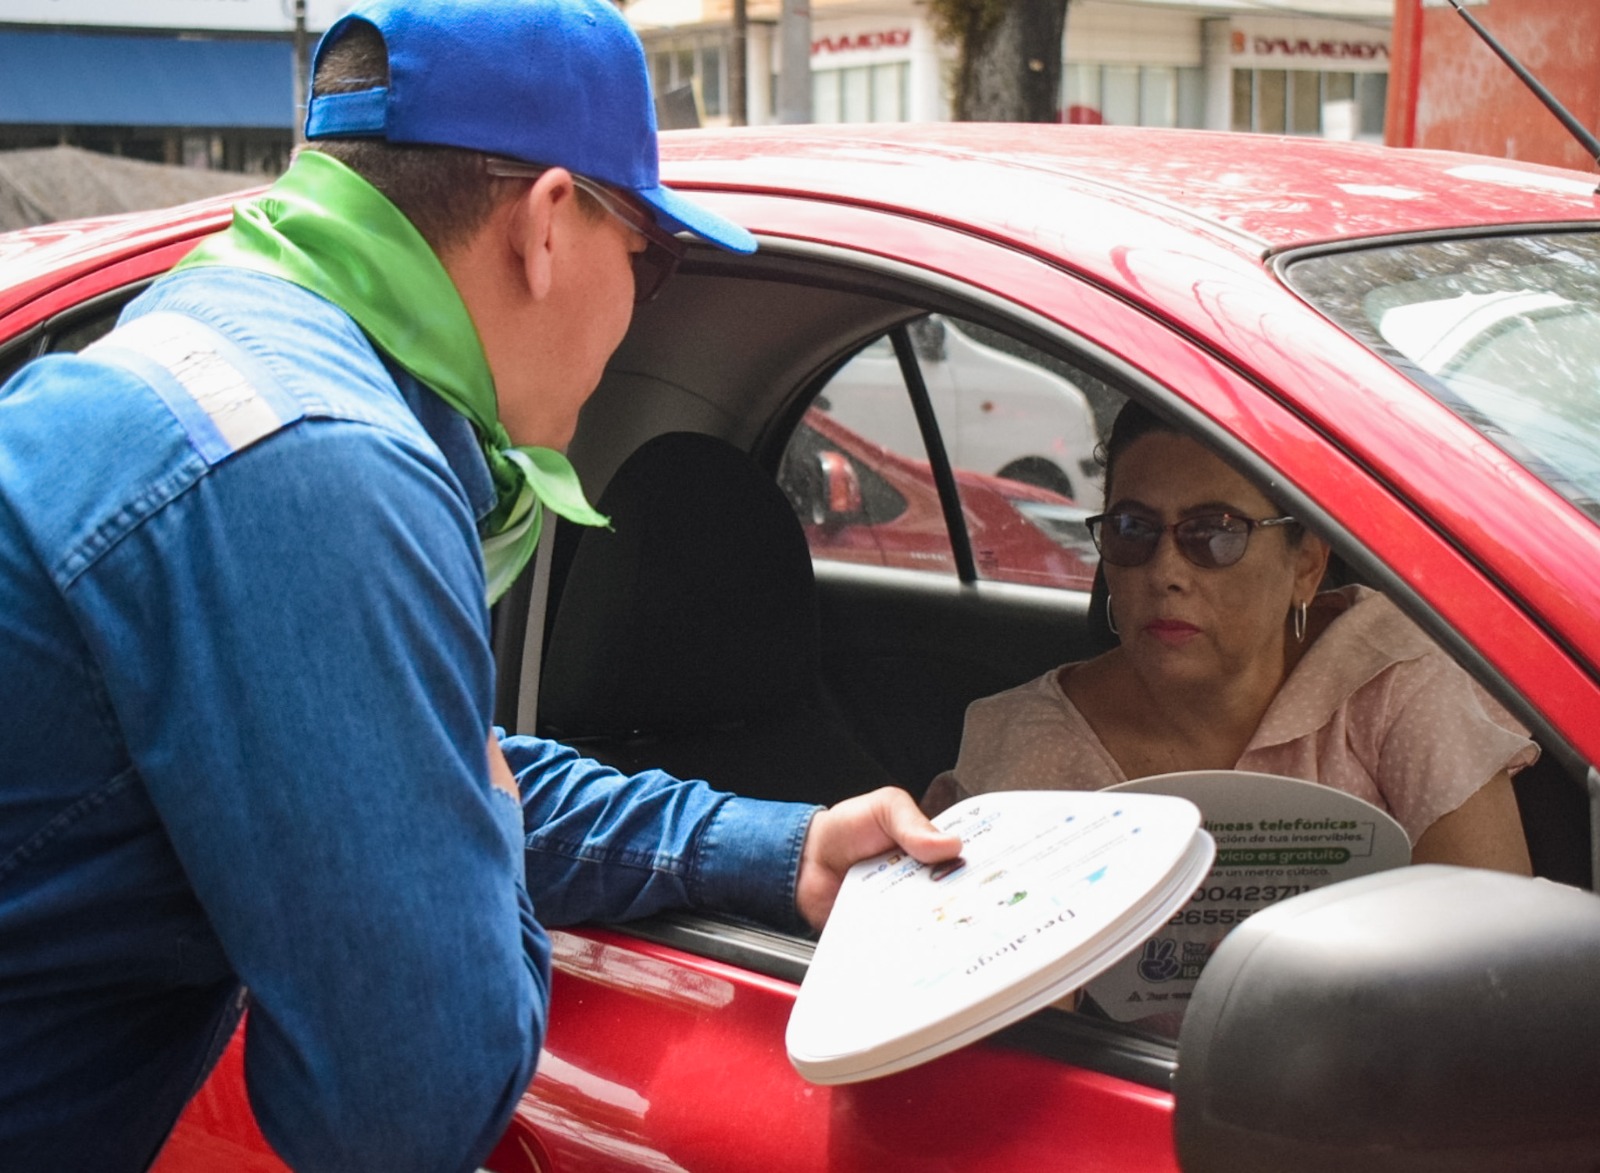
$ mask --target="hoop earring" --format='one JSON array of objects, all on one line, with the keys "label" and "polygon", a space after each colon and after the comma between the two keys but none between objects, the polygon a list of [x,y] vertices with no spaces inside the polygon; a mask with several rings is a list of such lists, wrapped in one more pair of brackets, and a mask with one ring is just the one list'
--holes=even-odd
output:
[{"label": "hoop earring", "polygon": [[1302,600],[1292,612],[1294,634],[1297,642],[1304,643],[1308,624],[1308,602]]},{"label": "hoop earring", "polygon": [[1109,629],[1113,635],[1120,637],[1120,633],[1115,623],[1111,597],[1107,593],[1105,604],[1106,621]]}]

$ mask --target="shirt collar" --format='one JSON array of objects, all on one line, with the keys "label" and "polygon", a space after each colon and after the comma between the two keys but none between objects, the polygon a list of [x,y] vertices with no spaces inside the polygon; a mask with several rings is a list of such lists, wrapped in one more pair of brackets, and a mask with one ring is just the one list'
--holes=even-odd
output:
[{"label": "shirt collar", "polygon": [[1382,594],[1364,586],[1352,585],[1319,594],[1311,606],[1336,610],[1336,615],[1295,666],[1269,706],[1247,748],[1247,752],[1296,740],[1323,728],[1354,693],[1395,663],[1417,659],[1439,650],[1437,645]]}]

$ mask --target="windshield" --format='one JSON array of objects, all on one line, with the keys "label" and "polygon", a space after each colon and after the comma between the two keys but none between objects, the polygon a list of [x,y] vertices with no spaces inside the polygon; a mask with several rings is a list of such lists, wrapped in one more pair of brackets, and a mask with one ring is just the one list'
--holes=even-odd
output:
[{"label": "windshield", "polygon": [[1537,236],[1511,236],[1417,242],[1306,258],[1289,266],[1286,279],[1303,295],[1564,496],[1600,519],[1600,232],[1560,232]]}]

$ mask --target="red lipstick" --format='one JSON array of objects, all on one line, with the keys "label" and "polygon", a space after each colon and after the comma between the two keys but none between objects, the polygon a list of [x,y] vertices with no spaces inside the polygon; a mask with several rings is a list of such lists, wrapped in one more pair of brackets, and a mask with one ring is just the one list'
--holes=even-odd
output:
[{"label": "red lipstick", "polygon": [[1145,625],[1145,632],[1168,646],[1180,646],[1201,632],[1196,625],[1173,619],[1157,619]]}]

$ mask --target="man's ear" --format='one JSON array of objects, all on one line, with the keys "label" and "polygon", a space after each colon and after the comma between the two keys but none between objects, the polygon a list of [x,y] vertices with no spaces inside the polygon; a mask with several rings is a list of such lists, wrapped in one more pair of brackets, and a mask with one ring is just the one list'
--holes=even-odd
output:
[{"label": "man's ear", "polygon": [[554,282],[566,206],[575,199],[575,189],[569,172],[560,168],[553,168],[540,175],[523,196],[515,202],[506,228],[510,246],[518,259],[530,296],[537,301],[547,297]]}]

